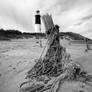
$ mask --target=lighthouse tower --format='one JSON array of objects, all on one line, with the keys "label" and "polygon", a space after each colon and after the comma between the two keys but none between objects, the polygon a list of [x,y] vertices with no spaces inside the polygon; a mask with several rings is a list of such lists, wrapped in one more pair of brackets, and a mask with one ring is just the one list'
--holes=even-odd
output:
[{"label": "lighthouse tower", "polygon": [[35,16],[35,32],[41,32],[41,17],[40,12],[41,11],[37,10]]},{"label": "lighthouse tower", "polygon": [[[35,32],[41,33],[41,18],[40,11],[38,10],[36,11],[35,20]],[[42,42],[40,38],[39,43],[40,47],[42,47]]]}]

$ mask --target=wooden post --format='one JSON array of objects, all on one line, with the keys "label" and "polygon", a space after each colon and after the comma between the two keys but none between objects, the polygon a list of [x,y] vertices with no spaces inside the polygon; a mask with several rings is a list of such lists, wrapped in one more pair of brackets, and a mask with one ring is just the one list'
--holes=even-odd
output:
[{"label": "wooden post", "polygon": [[89,52],[87,51],[90,50],[89,43],[88,39],[86,38],[85,37],[86,44],[86,48],[85,52]]}]

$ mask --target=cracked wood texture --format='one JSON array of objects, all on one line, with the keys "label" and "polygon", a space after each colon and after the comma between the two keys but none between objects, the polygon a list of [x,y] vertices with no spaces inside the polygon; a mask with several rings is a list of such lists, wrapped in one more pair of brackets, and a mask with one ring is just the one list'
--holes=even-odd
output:
[{"label": "cracked wood texture", "polygon": [[47,45],[48,48],[47,49],[46,55],[42,58],[41,57],[38,61],[30,71],[28,71],[27,79],[28,78],[35,78],[39,79],[39,76],[45,75],[51,77],[56,77],[60,75],[63,71],[62,66],[65,60],[66,62],[68,58],[66,57],[68,57],[66,52],[65,48],[60,45],[59,32],[59,26],[57,25],[54,26],[54,25],[51,15],[47,15],[49,14],[42,16],[46,29],[46,34],[48,42]]}]

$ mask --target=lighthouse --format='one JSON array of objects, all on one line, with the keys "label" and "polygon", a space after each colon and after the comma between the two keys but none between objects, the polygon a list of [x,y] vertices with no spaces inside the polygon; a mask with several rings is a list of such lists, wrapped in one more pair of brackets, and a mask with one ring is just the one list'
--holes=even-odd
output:
[{"label": "lighthouse", "polygon": [[[40,12],[41,11],[37,10],[35,16],[35,32],[38,33],[36,32],[41,33],[41,17]],[[40,38],[39,43],[40,47],[42,47],[42,42]]]},{"label": "lighthouse", "polygon": [[41,11],[37,10],[35,16],[35,32],[39,32],[40,34],[41,30],[41,17],[40,12]]}]

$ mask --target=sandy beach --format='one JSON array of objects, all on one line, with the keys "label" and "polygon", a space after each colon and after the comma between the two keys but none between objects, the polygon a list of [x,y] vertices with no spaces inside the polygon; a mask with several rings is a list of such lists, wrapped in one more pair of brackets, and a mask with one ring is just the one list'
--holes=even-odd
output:
[{"label": "sandy beach", "polygon": [[[38,39],[32,38],[28,39],[19,39],[8,41],[1,41],[0,44],[0,92],[18,92],[19,85],[24,81],[25,81],[25,76],[27,71],[32,68],[35,63],[34,60],[39,58],[42,52],[46,42],[46,39],[42,39],[43,48],[40,47],[38,43],[37,44]],[[85,44],[73,44],[69,45],[69,42],[64,40],[60,40],[62,46],[66,47],[67,52],[71,54],[71,57],[74,62],[78,62],[82,64],[85,69],[92,74],[92,52],[91,50],[85,53],[85,48],[86,48]],[[61,87],[60,87],[59,92],[92,92],[92,88],[88,86],[85,85],[85,87],[81,87],[83,84],[76,82],[78,83],[71,82],[73,83],[67,83],[67,82],[60,86],[63,86]],[[63,91],[60,91],[61,90]],[[83,91],[80,91],[81,90]]]}]

